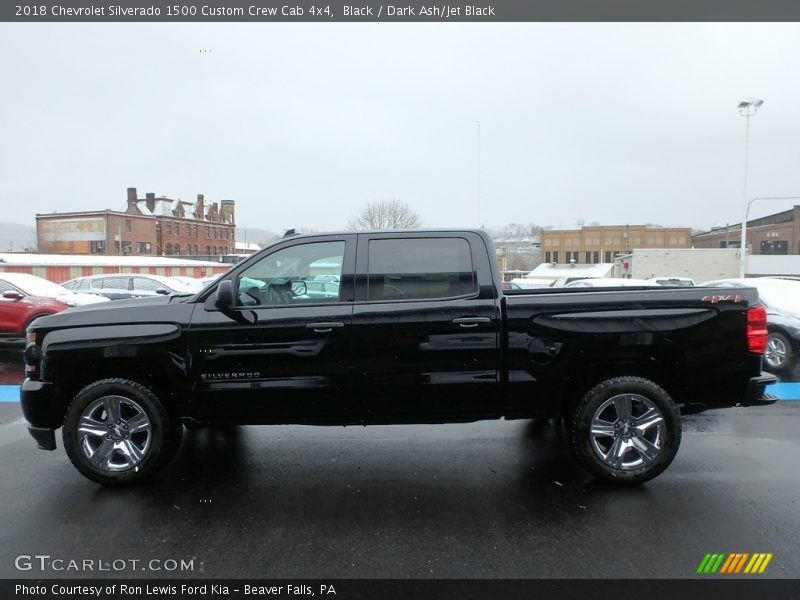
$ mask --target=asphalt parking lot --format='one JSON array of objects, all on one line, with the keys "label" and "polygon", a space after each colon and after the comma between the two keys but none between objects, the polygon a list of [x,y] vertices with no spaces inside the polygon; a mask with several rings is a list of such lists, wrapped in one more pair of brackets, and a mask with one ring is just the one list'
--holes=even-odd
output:
[{"label": "asphalt parking lot", "polygon": [[[767,552],[775,555],[763,577],[791,578],[800,576],[800,468],[800,402],[782,402],[770,407],[732,409],[686,417],[682,447],[674,463],[663,475],[642,487],[624,488],[595,483],[573,463],[559,427],[542,428],[528,421],[501,421],[459,425],[320,428],[297,426],[253,427],[187,432],[176,460],[146,485],[122,489],[103,488],[81,477],[69,462],[60,444],[56,453],[37,450],[14,403],[0,403],[0,577],[161,577],[365,578],[693,577],[706,552]],[[14,568],[18,555],[48,555],[52,559],[117,561],[122,570],[84,572],[43,569],[36,562],[28,572]],[[0,375],[6,383],[21,373],[18,347],[0,349]],[[193,561],[191,570],[164,570],[168,560]]]}]

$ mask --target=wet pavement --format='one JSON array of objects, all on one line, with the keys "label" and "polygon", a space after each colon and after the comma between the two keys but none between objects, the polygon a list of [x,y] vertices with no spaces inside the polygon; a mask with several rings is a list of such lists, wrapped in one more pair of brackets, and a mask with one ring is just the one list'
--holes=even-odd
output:
[{"label": "wet pavement", "polygon": [[[527,421],[500,421],[440,426],[313,427],[297,426],[250,427],[187,432],[177,457],[163,472],[142,486],[121,489],[103,488],[83,478],[66,459],[59,436],[57,452],[38,451],[20,419],[18,405],[0,403],[0,577],[164,576],[282,578],[366,578],[693,577],[706,552],[774,552],[764,577],[800,577],[800,402],[782,402],[770,407],[730,409],[686,417],[683,444],[669,470],[644,486],[623,488],[593,482],[572,461],[560,427],[542,429]],[[122,570],[82,572],[34,568],[24,572],[14,569],[15,556],[45,554],[53,559],[117,561]],[[193,561],[193,570],[147,570],[150,559],[182,561]],[[14,371],[10,359],[20,350],[0,349],[0,374]]]}]

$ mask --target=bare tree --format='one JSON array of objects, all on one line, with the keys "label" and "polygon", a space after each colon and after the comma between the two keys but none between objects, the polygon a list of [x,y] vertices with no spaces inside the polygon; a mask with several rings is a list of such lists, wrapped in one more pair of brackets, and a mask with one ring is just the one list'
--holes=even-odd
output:
[{"label": "bare tree", "polygon": [[412,229],[421,227],[421,219],[419,214],[411,208],[408,204],[397,199],[368,202],[358,215],[350,220],[347,226],[351,229],[373,229],[377,230],[392,229]]}]

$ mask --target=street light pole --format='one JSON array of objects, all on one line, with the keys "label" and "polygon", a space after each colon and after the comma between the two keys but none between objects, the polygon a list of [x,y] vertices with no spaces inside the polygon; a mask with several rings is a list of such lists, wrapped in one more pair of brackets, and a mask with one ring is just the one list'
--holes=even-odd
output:
[{"label": "street light pole", "polygon": [[741,229],[740,256],[740,265],[739,274],[740,278],[744,278],[745,274],[746,250],[746,228],[747,216],[751,202],[748,202],[748,183],[749,151],[750,117],[756,113],[764,101],[756,98],[752,98],[746,101],[741,101],[738,106],[739,113],[746,118],[745,139],[744,173],[743,190],[743,199],[745,206],[745,216],[742,222]]}]

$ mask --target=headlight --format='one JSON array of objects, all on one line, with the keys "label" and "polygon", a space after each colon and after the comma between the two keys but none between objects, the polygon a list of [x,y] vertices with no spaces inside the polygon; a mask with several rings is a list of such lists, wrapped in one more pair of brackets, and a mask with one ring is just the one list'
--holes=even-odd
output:
[{"label": "headlight", "polygon": [[71,300],[64,301],[64,303],[70,307],[74,307],[78,305],[77,304],[76,302]]},{"label": "headlight", "polygon": [[37,336],[36,332],[31,331],[27,331],[29,332],[26,332],[26,345],[33,344],[35,345],[37,340]]}]

